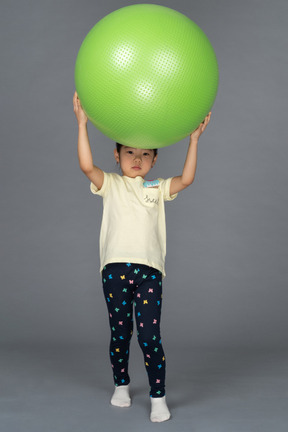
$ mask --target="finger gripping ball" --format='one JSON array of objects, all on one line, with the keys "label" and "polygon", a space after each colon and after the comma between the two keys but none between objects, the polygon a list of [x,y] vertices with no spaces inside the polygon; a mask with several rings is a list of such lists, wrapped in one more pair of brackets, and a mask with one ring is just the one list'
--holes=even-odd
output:
[{"label": "finger gripping ball", "polygon": [[140,148],[159,148],[175,143],[187,136],[200,124],[211,109],[215,99],[218,85],[218,68],[215,53],[206,35],[195,23],[184,15],[170,8],[152,4],[138,4],[116,10],[99,21],[88,33],[81,46],[76,60],[75,71],[75,86],[83,108],[91,122],[108,137],[125,145]]}]

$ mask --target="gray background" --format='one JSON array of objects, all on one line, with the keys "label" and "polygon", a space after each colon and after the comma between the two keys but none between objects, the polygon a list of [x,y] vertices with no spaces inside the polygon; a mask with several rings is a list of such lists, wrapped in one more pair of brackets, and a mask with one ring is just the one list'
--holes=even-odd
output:
[{"label": "gray background", "polygon": [[[288,172],[287,119],[288,104],[287,59],[288,34],[287,29],[288,5],[287,0],[232,0],[168,1],[158,3],[178,10],[193,19],[206,33],[215,49],[220,69],[220,83],[210,125],[200,139],[197,174],[194,184],[167,206],[167,237],[168,247],[162,325],[162,335],[171,358],[179,351],[185,371],[184,358],[202,349],[263,350],[267,353],[287,349],[288,254],[287,237],[288,204],[287,197]],[[102,347],[106,350],[109,333],[106,308],[101,287],[99,271],[98,238],[101,220],[102,201],[90,194],[88,181],[77,166],[77,124],[72,107],[75,59],[83,39],[97,21],[115,9],[139,2],[120,1],[2,0],[0,17],[1,75],[1,158],[0,162],[1,208],[1,264],[0,341],[3,349],[12,350],[21,347],[90,346],[94,355]],[[188,143],[187,139],[177,144],[161,150],[153,176],[169,177],[181,173]],[[106,171],[116,170],[113,154],[114,144],[89,124],[89,131],[95,162]],[[110,380],[109,359],[103,373]],[[176,364],[171,362],[171,376],[177,375]]]}]

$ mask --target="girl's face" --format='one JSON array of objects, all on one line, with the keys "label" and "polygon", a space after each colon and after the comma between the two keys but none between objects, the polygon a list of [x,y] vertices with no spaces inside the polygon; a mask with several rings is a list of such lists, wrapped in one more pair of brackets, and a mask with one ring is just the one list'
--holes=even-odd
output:
[{"label": "girl's face", "polygon": [[122,146],[120,150],[120,155],[117,151],[117,149],[114,150],[114,155],[117,163],[120,163],[120,165],[123,175],[133,178],[140,176],[144,179],[150,170],[155,164],[157,159],[157,155],[154,155],[154,150],[147,149],[140,149]]}]

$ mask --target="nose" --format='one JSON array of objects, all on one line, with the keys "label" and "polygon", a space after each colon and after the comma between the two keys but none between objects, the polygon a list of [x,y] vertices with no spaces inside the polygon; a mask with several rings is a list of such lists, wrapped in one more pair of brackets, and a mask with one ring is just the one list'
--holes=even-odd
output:
[{"label": "nose", "polygon": [[135,162],[136,160],[141,162],[141,156],[137,154],[136,154],[134,158]]}]

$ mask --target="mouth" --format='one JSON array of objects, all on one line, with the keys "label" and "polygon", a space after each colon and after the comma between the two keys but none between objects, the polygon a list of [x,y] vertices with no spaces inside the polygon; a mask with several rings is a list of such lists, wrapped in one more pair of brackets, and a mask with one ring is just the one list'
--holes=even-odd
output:
[{"label": "mouth", "polygon": [[142,168],[138,166],[133,166],[132,169],[135,170],[139,170]]}]

